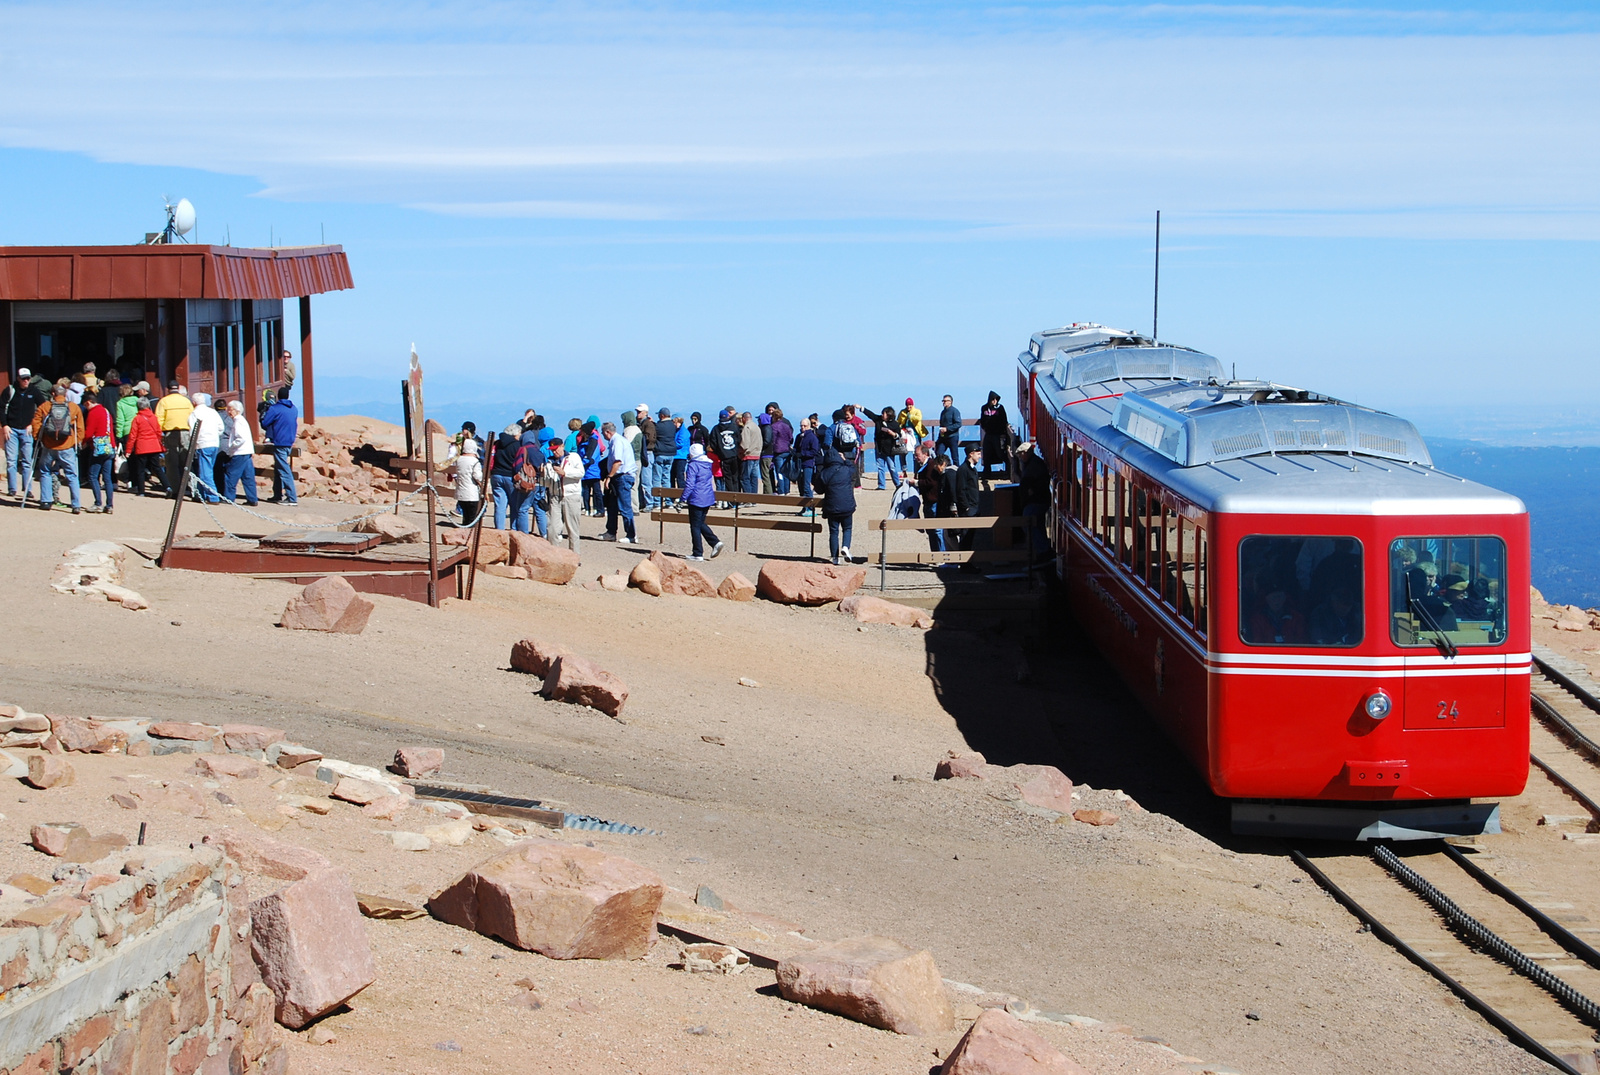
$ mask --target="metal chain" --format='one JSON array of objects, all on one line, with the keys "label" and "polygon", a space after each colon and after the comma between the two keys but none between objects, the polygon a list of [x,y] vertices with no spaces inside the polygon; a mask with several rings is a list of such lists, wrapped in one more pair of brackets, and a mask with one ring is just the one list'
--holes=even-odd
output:
[{"label": "metal chain", "polygon": [[[407,506],[430,490],[439,492],[430,479],[409,496],[394,505],[389,505],[372,512],[335,522],[317,524],[314,529],[335,529],[393,512],[396,507]],[[234,533],[213,513],[211,504],[201,493],[200,476],[192,471],[186,475],[190,490],[219,530],[234,540],[253,540]],[[309,529],[253,510],[230,500],[218,502],[226,503],[247,515],[290,529]],[[214,493],[214,487],[205,486]]]}]

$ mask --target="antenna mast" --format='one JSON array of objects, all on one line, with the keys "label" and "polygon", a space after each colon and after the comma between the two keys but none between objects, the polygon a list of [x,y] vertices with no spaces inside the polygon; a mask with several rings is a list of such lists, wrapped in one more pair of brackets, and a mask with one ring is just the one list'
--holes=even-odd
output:
[{"label": "antenna mast", "polygon": [[1155,223],[1155,262],[1152,341],[1159,342],[1158,326],[1159,322],[1159,276],[1160,254],[1160,229],[1161,211],[1157,209]]}]

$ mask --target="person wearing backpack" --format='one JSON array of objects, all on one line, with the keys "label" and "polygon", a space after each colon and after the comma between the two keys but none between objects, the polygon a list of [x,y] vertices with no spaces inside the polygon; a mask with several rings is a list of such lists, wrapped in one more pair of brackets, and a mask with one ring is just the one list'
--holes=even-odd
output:
[{"label": "person wearing backpack", "polygon": [[33,422],[36,412],[45,399],[27,368],[18,370],[18,383],[7,388],[2,399],[6,439],[8,492],[13,496],[21,495],[26,496],[31,489],[34,447]]},{"label": "person wearing backpack", "polygon": [[853,467],[835,450],[830,449],[823,454],[821,467],[816,472],[816,487],[823,497],[822,513],[828,523],[831,563],[838,564],[842,555],[848,561],[851,557],[849,544],[852,537],[853,515],[856,508]]},{"label": "person wearing backpack", "polygon": [[512,462],[512,528],[523,533],[533,533],[536,527],[539,537],[546,538],[548,534],[548,493],[544,487],[542,472],[546,459],[539,442],[539,434],[530,429],[523,432]]},{"label": "person wearing backpack", "polygon": [[72,514],[81,514],[77,451],[85,432],[83,415],[78,406],[67,399],[67,387],[59,383],[53,390],[51,399],[40,404],[36,410],[31,428],[32,435],[40,449],[40,508],[49,511],[54,505],[57,477],[69,487]]}]

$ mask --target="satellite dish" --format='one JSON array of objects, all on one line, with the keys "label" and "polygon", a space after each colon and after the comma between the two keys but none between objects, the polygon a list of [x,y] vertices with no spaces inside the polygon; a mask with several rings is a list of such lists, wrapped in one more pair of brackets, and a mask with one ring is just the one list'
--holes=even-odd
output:
[{"label": "satellite dish", "polygon": [[173,208],[172,226],[177,235],[184,236],[194,229],[196,221],[196,213],[194,207],[187,198],[182,198]]}]

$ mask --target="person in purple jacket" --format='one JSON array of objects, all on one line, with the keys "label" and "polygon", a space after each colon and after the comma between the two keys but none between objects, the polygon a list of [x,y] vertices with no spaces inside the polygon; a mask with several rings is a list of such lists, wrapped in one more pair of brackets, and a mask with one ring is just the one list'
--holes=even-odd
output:
[{"label": "person in purple jacket", "polygon": [[724,547],[706,523],[707,513],[717,500],[711,461],[701,444],[690,444],[684,486],[684,500],[688,509],[693,552],[687,559],[697,561],[705,560],[703,539],[711,544],[710,558],[716,558]]},{"label": "person in purple jacket", "polygon": [[791,455],[795,438],[793,426],[784,416],[781,408],[774,403],[771,407],[769,428],[771,432],[770,442],[771,450],[773,483],[777,493],[781,495],[788,495],[790,488],[790,477]]}]

